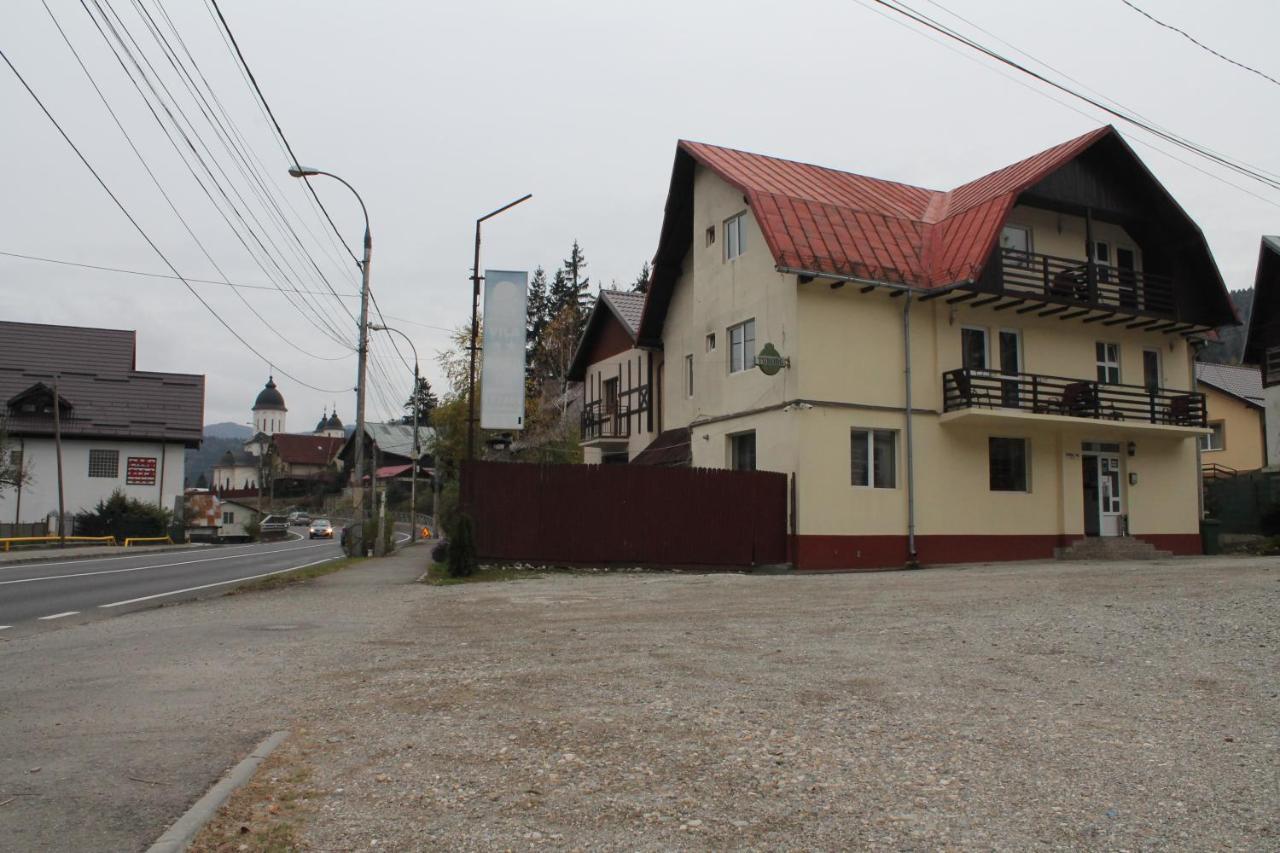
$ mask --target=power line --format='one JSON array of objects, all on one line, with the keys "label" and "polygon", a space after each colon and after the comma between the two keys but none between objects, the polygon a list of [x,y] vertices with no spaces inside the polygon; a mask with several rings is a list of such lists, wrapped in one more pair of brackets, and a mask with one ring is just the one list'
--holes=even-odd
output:
[{"label": "power line", "polygon": [[[108,17],[97,0],[90,0],[102,18],[102,24],[91,12],[85,0],[81,0],[81,4],[144,104],[191,175],[241,245],[270,281],[279,284],[263,264],[263,257],[295,291],[299,289],[230,196],[192,140],[192,135],[197,139],[243,206],[249,207],[175,99],[174,107],[191,128],[190,135],[174,114],[116,27]],[[196,172],[124,60],[121,51],[127,56],[134,69],[182,139],[195,162],[202,168],[213,186],[262,254],[262,259],[256,254],[214,197],[205,182]],[[348,346],[347,341],[328,319],[305,299],[292,300],[284,288],[280,289],[304,318],[320,331],[341,345]],[[267,233],[266,240],[278,254],[279,248]],[[250,209],[247,214],[261,228],[261,223]],[[156,79],[161,88],[172,97],[162,80]],[[110,37],[103,28],[103,23],[111,33]],[[133,36],[124,28],[131,42]],[[151,67],[144,54],[142,59]],[[120,27],[125,27],[117,16]],[[280,255],[287,265],[288,260]]]},{"label": "power line", "polygon": [[1095,98],[1085,95],[985,46],[947,26],[901,3],[888,0],[871,0],[873,2],[964,45],[1062,92],[1086,103],[1110,115],[1156,136],[1274,189],[1280,189],[1280,182],[1248,164],[1217,154],[1198,144],[1152,125],[1129,112],[1115,109]]},{"label": "power line", "polygon": [[[128,28],[109,4],[107,8],[116,22],[109,18],[98,0],[90,0],[118,45],[127,57],[153,97],[174,127],[225,203],[247,232],[267,260],[295,292],[299,289],[290,275],[299,275],[275,241],[265,230],[264,226],[210,148]],[[252,250],[222,211],[204,183],[191,167],[138,83],[128,69],[116,48],[88,9],[85,0],[81,0],[81,4],[110,48],[133,85],[194,178],[249,254],[254,257]],[[344,347],[349,345],[342,333],[325,314],[299,295],[298,300],[291,300],[295,308],[319,330]],[[255,260],[271,281],[276,281],[255,256]],[[287,273],[273,254],[272,249],[289,268]],[[224,180],[239,203],[233,201],[223,184]],[[265,231],[261,237],[254,226]],[[173,105],[173,111],[169,107],[165,95]],[[253,226],[245,218],[246,214],[253,222]],[[201,145],[198,150],[193,138]],[[186,123],[185,129],[178,116]],[[215,167],[222,180],[214,172]]]},{"label": "power line", "polygon": [[[235,53],[249,80],[251,85],[269,116],[272,124],[286,148],[295,168],[301,169],[301,165],[262,91],[231,29],[216,0],[209,0],[230,41]],[[308,180],[304,178],[308,188],[336,235],[341,241],[341,233]],[[361,262],[343,241],[342,245],[358,266]]]},{"label": "power line", "polygon": [[[41,0],[43,7],[104,106],[136,157],[175,216],[217,273],[229,284],[227,277],[175,204],[136,145],[77,51],[46,1]],[[280,337],[286,344],[306,356],[320,360],[332,361],[341,359],[347,356],[328,357],[309,352],[272,327],[238,289],[235,294],[256,318]]]},{"label": "power line", "polygon": [[[181,275],[177,269],[155,242],[129,211],[70,137],[4,51],[0,48],[0,56],[60,135],[139,234],[163,262],[209,312],[247,349],[264,362],[273,363],[254,347],[221,316]],[[342,393],[347,389],[324,389],[306,382],[280,369],[282,375],[308,388],[325,393]]]},{"label": "power line", "polygon": [[1256,75],[1276,85],[1280,85],[1280,81],[1273,77],[1257,69],[1229,57],[1209,47],[1178,27],[1169,24],[1157,18],[1128,0],[1121,0],[1122,3],[1160,27],[1170,30],[1180,35],[1201,49],[1226,62],[1248,72]]},{"label": "power line", "polygon": [[[101,265],[0,250],[0,256],[18,259],[115,273],[170,280],[184,280],[193,284],[206,284],[246,290],[268,291],[278,293],[280,288],[271,285],[251,284],[171,275],[117,267]],[[384,315],[388,319],[444,332],[452,333],[455,329],[424,323],[418,321],[392,315]],[[328,296],[327,292],[322,291],[302,290],[302,294]],[[359,299],[357,294],[343,295],[345,299]],[[342,357],[348,358],[354,355],[354,350],[349,354]]]},{"label": "power line", "polygon": [[[977,57],[926,31],[913,29],[910,24],[874,5],[874,0],[853,0],[860,6],[894,24],[916,35],[927,39],[964,60],[993,73],[1092,122],[1097,121],[1096,117],[1036,86],[1021,77],[984,63]],[[1280,208],[1280,202],[1275,201],[1170,152],[1149,141],[1135,137],[1133,142],[1204,175],[1210,179],[1248,195],[1271,206]],[[967,23],[1031,59],[1080,85],[1084,85],[1041,61],[1029,56],[1019,49],[987,30],[930,0],[925,0],[956,18]]]}]

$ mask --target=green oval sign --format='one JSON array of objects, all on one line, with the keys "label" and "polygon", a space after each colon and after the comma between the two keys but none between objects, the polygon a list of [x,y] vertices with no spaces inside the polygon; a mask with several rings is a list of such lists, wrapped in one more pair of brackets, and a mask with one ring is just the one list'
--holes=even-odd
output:
[{"label": "green oval sign", "polygon": [[783,367],[789,367],[789,358],[782,357],[772,343],[766,343],[755,359],[756,366],[765,374],[771,376],[777,374]]}]

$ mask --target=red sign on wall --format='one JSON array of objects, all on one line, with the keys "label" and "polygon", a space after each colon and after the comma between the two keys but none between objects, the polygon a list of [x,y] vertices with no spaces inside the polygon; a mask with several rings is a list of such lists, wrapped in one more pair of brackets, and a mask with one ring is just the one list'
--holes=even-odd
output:
[{"label": "red sign on wall", "polygon": [[128,457],[126,469],[126,483],[130,485],[156,485],[157,457]]}]

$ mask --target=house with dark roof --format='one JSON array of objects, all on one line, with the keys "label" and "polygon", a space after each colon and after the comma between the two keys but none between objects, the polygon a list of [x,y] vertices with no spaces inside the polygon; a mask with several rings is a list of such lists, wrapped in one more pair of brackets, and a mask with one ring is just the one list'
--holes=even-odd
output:
[{"label": "house with dark roof", "polygon": [[1265,401],[1260,369],[1249,365],[1230,365],[1211,363],[1197,363],[1195,368],[1198,387],[1205,395],[1209,433],[1200,437],[1202,469],[1206,476],[1213,477],[1260,469],[1267,465],[1268,440],[1265,419]]},{"label": "house with dark roof", "polygon": [[1262,236],[1255,278],[1254,293],[1242,363],[1259,367],[1263,389],[1266,429],[1267,467],[1280,467],[1280,236]]},{"label": "house with dark roof", "polygon": [[204,376],[137,370],[135,331],[0,321],[0,432],[7,434],[9,451],[28,476],[22,488],[0,489],[0,521],[31,524],[56,516],[58,505],[58,461],[54,432],[60,433],[64,511],[68,517],[91,508],[118,489],[131,498],[173,510],[183,493],[184,449],[198,447],[202,439]]},{"label": "house with dark roof", "polygon": [[[950,190],[935,190],[697,142],[679,141],[649,287],[634,338],[604,332],[617,314],[608,303],[596,329],[587,328],[576,369],[584,379],[610,358],[632,359],[642,385],[625,386],[614,365],[608,368],[635,400],[651,399],[643,417],[619,403],[633,428],[653,414],[653,441],[646,449],[625,448],[632,460],[785,472],[793,479],[789,517],[794,565],[811,570],[874,568],[914,563],[1049,557],[1085,539],[1125,540],[1123,548],[1188,554],[1200,552],[1199,439],[1208,433],[1204,395],[1194,386],[1193,349],[1213,328],[1239,322],[1202,232],[1112,127],[1102,127]],[[584,444],[601,443],[600,419],[583,419]],[[590,399],[604,413],[612,392],[603,383]]]},{"label": "house with dark roof", "polygon": [[636,347],[636,338],[645,300],[644,293],[603,289],[598,295],[585,324],[568,373],[568,380],[582,384],[584,402],[581,417],[581,443],[585,462],[589,464],[626,463],[633,460],[662,432],[661,389],[663,378],[659,351]]}]

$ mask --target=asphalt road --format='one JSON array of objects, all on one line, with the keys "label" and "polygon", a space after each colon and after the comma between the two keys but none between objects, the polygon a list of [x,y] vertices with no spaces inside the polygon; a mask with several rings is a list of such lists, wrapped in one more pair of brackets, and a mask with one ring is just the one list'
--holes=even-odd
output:
[{"label": "asphalt road", "polygon": [[95,619],[135,610],[225,592],[237,583],[339,558],[342,549],[335,541],[319,540],[311,541],[294,532],[289,540],[283,541],[146,554],[145,550],[120,556],[61,560],[0,566],[0,637]]}]

